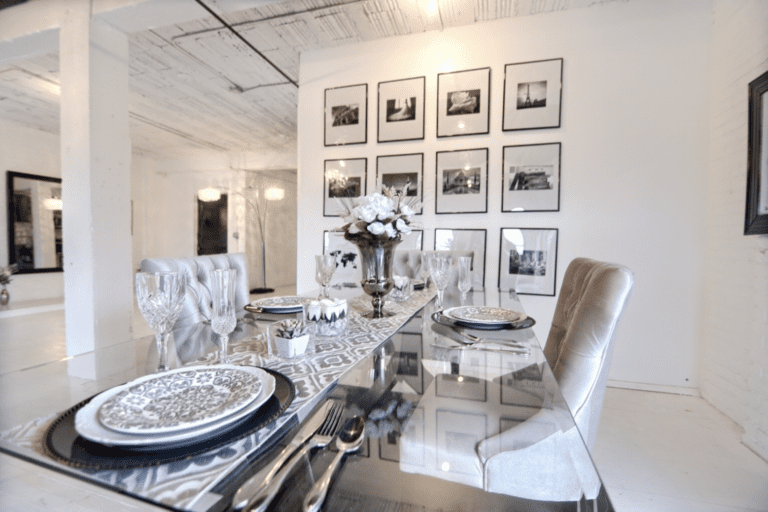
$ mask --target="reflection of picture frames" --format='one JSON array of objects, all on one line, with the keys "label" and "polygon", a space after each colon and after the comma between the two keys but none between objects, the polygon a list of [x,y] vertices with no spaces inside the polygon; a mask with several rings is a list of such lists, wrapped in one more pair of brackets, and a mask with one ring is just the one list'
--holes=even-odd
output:
[{"label": "reflection of picture frames", "polygon": [[438,374],[435,378],[435,392],[436,396],[441,397],[452,398],[464,400],[483,401],[487,401],[487,380],[472,376],[455,374]]},{"label": "reflection of picture frames", "polygon": [[425,85],[425,76],[413,78],[382,82],[378,86],[378,142],[384,142],[414,140],[424,139]]},{"label": "reflection of picture frames", "polygon": [[324,167],[324,204],[323,211],[324,216],[336,216],[342,213],[337,200],[342,198],[352,199],[366,194],[367,178],[367,158],[357,158],[355,159],[348,159],[326,160]]},{"label": "reflection of picture frames", "polygon": [[541,144],[510,146],[504,146],[502,168],[502,212],[559,211],[560,181],[560,168],[561,146],[559,142],[549,144]]},{"label": "reflection of picture frames", "polygon": [[537,364],[532,364],[525,367],[521,368],[509,373],[502,372],[500,379],[500,404],[524,407],[531,407],[540,408],[543,403],[546,392],[546,387],[543,381],[542,368]]},{"label": "reflection of picture frames", "polygon": [[468,213],[487,213],[488,184],[488,148],[477,149],[436,152],[436,169],[435,210],[437,214]]},{"label": "reflection of picture frames", "polygon": [[538,229],[534,228],[501,228],[501,235],[499,269],[499,289],[504,290],[515,290],[517,294],[555,296],[558,229],[551,228]]},{"label": "reflection of picture frames", "polygon": [[472,276],[472,286],[475,290],[485,288],[485,264],[486,242],[486,229],[451,229],[437,228],[435,231],[435,240],[434,247],[436,251],[470,251],[474,253],[473,256],[471,272]]},{"label": "reflection of picture frames", "polygon": [[[382,191],[382,186],[393,187],[399,190],[405,190],[406,197],[411,198],[417,198],[423,204],[423,153],[417,153],[413,154],[395,155],[377,156],[376,191]],[[415,213],[423,214],[423,207]]]},{"label": "reflection of picture frames", "polygon": [[438,74],[437,99],[437,137],[445,137],[476,134],[489,134],[490,104],[490,68],[477,69]]},{"label": "reflection of picture frames", "polygon": [[448,472],[455,473],[472,474],[478,470],[471,464],[465,462],[476,458],[476,446],[478,442],[488,438],[487,416],[482,414],[437,409],[436,414],[437,440],[436,466]]},{"label": "reflection of picture frames", "polygon": [[563,58],[540,61],[511,64],[505,66],[503,110],[503,131],[544,128],[556,128],[560,126],[560,120],[562,89],[562,80]]},{"label": "reflection of picture frames", "polygon": [[400,333],[400,350],[394,353],[394,358],[396,362],[395,368],[396,378],[403,381],[406,384],[416,393],[420,395],[423,393],[422,342],[422,333]]},{"label": "reflection of picture frames", "polygon": [[324,231],[323,236],[323,254],[330,254],[335,256],[336,260],[336,269],[332,279],[332,283],[351,288],[357,287],[362,279],[362,273],[359,252],[355,244],[345,239],[343,232],[329,231]]},{"label": "reflection of picture frames", "polygon": [[367,143],[367,84],[356,85],[325,89],[325,111],[324,130],[325,146],[331,146],[363,143]]},{"label": "reflection of picture frames", "polygon": [[744,235],[768,234],[768,72],[749,83],[749,103],[748,170],[745,224]]}]

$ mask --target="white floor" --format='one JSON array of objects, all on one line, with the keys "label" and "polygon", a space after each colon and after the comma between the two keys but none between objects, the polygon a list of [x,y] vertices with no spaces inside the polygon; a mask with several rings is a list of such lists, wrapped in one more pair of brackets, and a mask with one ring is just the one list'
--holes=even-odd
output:
[{"label": "white floor", "polygon": [[[607,392],[594,459],[616,510],[620,512],[685,512],[768,511],[768,464],[742,445],[740,428],[702,399],[696,397],[609,388]],[[0,375],[65,357],[63,310],[0,319]],[[108,508],[113,511],[136,510],[127,502],[110,501],[111,494],[92,486],[94,493],[72,496],[73,510],[98,510]],[[21,466],[6,455],[0,458],[0,484],[9,484],[8,478],[23,471],[33,471],[50,486],[53,480],[66,487],[68,480],[30,465]],[[4,486],[0,485],[0,510],[44,510],[44,502],[11,504],[3,499]],[[137,313],[135,325],[136,334],[150,333]],[[296,291],[280,289],[274,293],[289,294]],[[96,506],[91,509],[85,505],[91,502]]]}]

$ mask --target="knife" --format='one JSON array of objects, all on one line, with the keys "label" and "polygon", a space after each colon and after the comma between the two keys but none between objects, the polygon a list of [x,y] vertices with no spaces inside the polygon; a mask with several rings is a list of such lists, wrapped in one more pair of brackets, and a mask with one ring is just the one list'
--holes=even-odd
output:
[{"label": "knife", "polygon": [[265,476],[262,477],[264,470],[261,471],[247,480],[238,490],[235,495],[233,501],[233,509],[240,510],[246,507],[254,496],[261,492],[268,487],[275,475],[283,466],[288,459],[317,431],[324,421],[330,409],[333,405],[333,401],[329,400],[319,408],[305,423],[300,430],[272,463]]},{"label": "knife", "polygon": [[467,348],[473,347],[479,349],[479,346],[475,347],[476,344],[494,344],[500,346],[503,352],[530,353],[530,349],[513,341],[503,342],[487,342],[483,340],[473,339],[465,334],[461,333],[450,327],[437,323],[433,323],[431,327],[434,332],[438,334],[446,337],[463,345]]}]

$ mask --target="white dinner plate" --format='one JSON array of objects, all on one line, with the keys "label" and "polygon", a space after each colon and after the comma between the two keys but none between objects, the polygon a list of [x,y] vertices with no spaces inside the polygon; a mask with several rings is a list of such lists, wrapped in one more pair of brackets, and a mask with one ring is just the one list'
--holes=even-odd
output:
[{"label": "white dinner plate", "polygon": [[98,418],[102,425],[114,431],[133,434],[162,434],[195,428],[228,416],[247,406],[250,402],[260,395],[262,384],[259,376],[232,365],[216,365],[214,366],[181,368],[155,375],[144,376],[129,383],[123,390],[106,401],[98,410]]},{"label": "white dinner plate", "polygon": [[160,445],[180,442],[212,432],[231,424],[253,413],[267,401],[275,393],[275,380],[273,376],[259,368],[248,366],[242,366],[238,367],[259,377],[262,384],[261,392],[250,404],[231,415],[195,428],[163,434],[128,434],[113,431],[100,424],[98,417],[98,410],[104,403],[124,389],[128,384],[110,389],[96,396],[75,414],[75,428],[79,435],[88,440],[104,445],[149,450]]},{"label": "white dinner plate", "polygon": [[262,309],[265,313],[295,313],[301,311],[303,305],[309,303],[312,299],[307,297],[293,296],[284,296],[280,297],[271,297],[257,300],[250,303],[249,306]]},{"label": "white dinner plate", "polygon": [[444,310],[443,314],[448,317],[462,322],[484,324],[502,324],[518,322],[526,318],[525,314],[507,309],[481,306],[461,306]]}]

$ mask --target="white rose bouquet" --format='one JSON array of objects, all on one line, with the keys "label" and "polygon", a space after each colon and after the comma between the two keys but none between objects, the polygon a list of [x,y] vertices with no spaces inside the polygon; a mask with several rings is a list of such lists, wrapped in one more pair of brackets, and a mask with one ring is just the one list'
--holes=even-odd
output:
[{"label": "white rose bouquet", "polygon": [[405,190],[383,187],[382,193],[373,193],[363,197],[351,199],[340,199],[339,203],[343,212],[341,216],[346,223],[337,231],[344,231],[346,239],[358,239],[381,240],[394,238],[401,234],[409,234],[412,229],[412,219],[421,204],[416,197],[406,197]]}]

